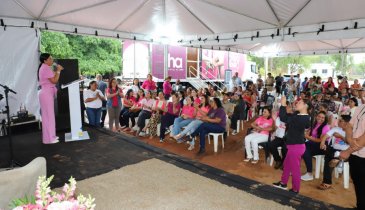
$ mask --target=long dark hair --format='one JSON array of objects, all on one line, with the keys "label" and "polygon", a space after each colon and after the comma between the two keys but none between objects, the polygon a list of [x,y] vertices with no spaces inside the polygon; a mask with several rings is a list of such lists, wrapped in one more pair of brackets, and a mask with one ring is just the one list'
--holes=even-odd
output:
[{"label": "long dark hair", "polygon": [[[116,82],[116,80],[117,79],[113,78],[111,79],[110,80],[108,86],[109,90],[113,89],[112,88],[112,83],[115,79]],[[118,86],[116,86],[116,89],[118,89]]]},{"label": "long dark hair", "polygon": [[[140,98],[140,96],[138,92],[137,91],[137,96],[136,101],[138,102]],[[143,97],[145,97],[145,95],[144,91],[142,91]]]},{"label": "long dark hair", "polygon": [[39,72],[40,68],[46,59],[47,60],[51,55],[48,53],[42,53],[39,58],[40,63],[38,69],[37,74],[38,80],[39,82]]},{"label": "long dark hair", "polygon": [[203,95],[201,96],[205,98],[205,102],[203,105],[202,103],[198,106],[200,107],[204,107],[202,106],[206,107],[209,106],[209,97],[207,95]]},{"label": "long dark hair", "polygon": [[[130,88],[127,92],[125,97],[127,97],[125,98],[129,100],[130,98],[130,93],[134,91],[131,89]],[[137,93],[137,95],[138,95],[138,94]]]},{"label": "long dark hair", "polygon": [[222,108],[223,107],[220,99],[215,97],[213,99],[217,106],[217,108]]},{"label": "long dark hair", "polygon": [[[328,122],[328,120],[325,112],[322,111],[318,113],[317,116],[320,114],[323,114],[325,117],[325,119],[323,123],[318,127],[317,132],[317,138],[320,138],[321,137],[324,126],[326,126]],[[311,135],[313,131],[313,130],[317,124],[317,120],[315,120],[311,128],[310,133]]]}]

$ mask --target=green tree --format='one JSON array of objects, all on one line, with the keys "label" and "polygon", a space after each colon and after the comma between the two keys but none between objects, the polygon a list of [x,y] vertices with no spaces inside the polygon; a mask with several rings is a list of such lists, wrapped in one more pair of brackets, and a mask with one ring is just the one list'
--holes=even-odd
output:
[{"label": "green tree", "polygon": [[79,60],[79,69],[82,75],[86,75],[107,74],[120,73],[122,68],[122,46],[120,40],[115,39],[75,35],[65,34],[57,32],[44,31],[42,32],[41,49],[42,52],[49,52],[56,58],[71,58]]}]

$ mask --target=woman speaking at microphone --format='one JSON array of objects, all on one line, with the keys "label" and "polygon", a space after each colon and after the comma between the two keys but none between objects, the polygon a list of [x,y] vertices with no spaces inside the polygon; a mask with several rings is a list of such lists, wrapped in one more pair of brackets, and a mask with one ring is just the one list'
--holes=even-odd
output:
[{"label": "woman speaking at microphone", "polygon": [[59,142],[58,137],[56,135],[55,118],[54,103],[54,99],[56,95],[57,91],[55,84],[59,81],[60,74],[63,69],[62,65],[56,65],[56,72],[52,71],[51,67],[53,64],[53,59],[51,55],[47,53],[42,53],[40,56],[40,63],[38,71],[38,78],[41,89],[39,93],[39,98],[41,110],[42,124],[42,138],[44,144],[53,144]]}]

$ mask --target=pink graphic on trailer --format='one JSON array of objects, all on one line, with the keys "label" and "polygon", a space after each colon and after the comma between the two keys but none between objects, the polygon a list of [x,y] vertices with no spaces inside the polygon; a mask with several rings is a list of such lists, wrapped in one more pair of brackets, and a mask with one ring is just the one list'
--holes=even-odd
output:
[{"label": "pink graphic on trailer", "polygon": [[168,75],[172,77],[172,79],[185,79],[186,77],[186,62],[187,52],[185,47],[175,46],[168,46],[168,61],[167,59],[168,65]]},{"label": "pink graphic on trailer", "polygon": [[159,79],[164,79],[164,47],[163,45],[159,45],[153,44],[152,47],[152,73],[153,77],[155,77]]},{"label": "pink graphic on trailer", "polygon": [[224,80],[224,73],[225,71],[228,67],[228,53],[225,51],[219,51],[203,49],[202,52],[202,62],[201,77],[204,79],[213,79]]},{"label": "pink graphic on trailer", "polygon": [[229,52],[229,69],[232,70],[232,75],[234,75],[236,71],[237,73],[238,71],[238,76],[241,78],[244,73],[244,68],[246,60],[246,55],[234,52]]}]

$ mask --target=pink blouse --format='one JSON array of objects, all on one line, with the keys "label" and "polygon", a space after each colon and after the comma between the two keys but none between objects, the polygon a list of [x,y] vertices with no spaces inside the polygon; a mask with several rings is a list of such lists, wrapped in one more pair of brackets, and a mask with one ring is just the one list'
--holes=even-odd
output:
[{"label": "pink blouse", "polygon": [[145,80],[142,85],[141,87],[146,90],[156,90],[157,87],[156,86],[155,82],[152,80]]},{"label": "pink blouse", "polygon": [[55,84],[53,84],[50,80],[49,82],[49,78],[53,78],[55,74],[47,64],[42,64],[39,71],[39,85],[43,88],[55,88]]}]

